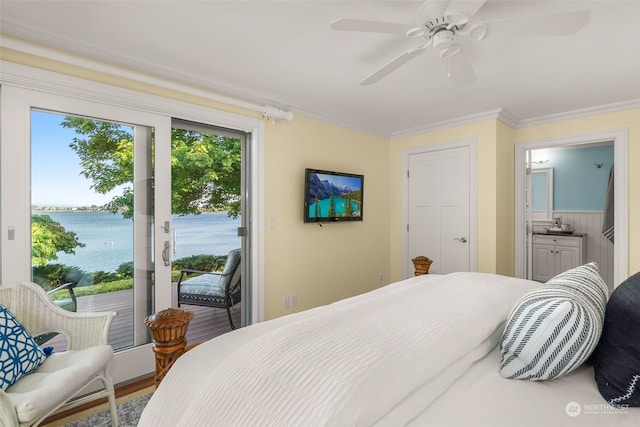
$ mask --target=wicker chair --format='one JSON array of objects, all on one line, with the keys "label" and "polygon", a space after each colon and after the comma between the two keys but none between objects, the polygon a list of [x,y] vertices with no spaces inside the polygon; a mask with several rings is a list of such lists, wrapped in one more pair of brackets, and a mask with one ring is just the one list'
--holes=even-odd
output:
[{"label": "wicker chair", "polygon": [[211,272],[186,269],[181,270],[181,274],[177,285],[178,301],[178,306],[184,304],[220,308],[226,308],[231,329],[235,329],[231,313],[231,307],[241,301],[241,275],[240,270],[241,253],[240,249],[234,249],[228,253],[222,272]]},{"label": "wicker chair", "polygon": [[[34,371],[24,376],[5,390],[0,390],[0,425],[9,427],[18,426],[37,426],[47,417],[57,411],[74,407],[91,400],[108,397],[113,427],[118,425],[114,388],[109,368],[113,355],[112,347],[107,344],[110,325],[116,313],[75,313],[64,310],[51,301],[45,291],[38,285],[31,283],[21,283],[10,286],[0,286],[0,303],[10,311],[33,336],[54,332],[64,335],[67,340],[67,351],[53,353]],[[76,399],[93,381],[100,381],[102,385],[101,389],[84,397]]]},{"label": "wicker chair", "polygon": [[[49,295],[62,291],[66,290],[68,293],[68,298],[60,299],[53,301],[56,305],[68,311],[75,312],[77,311],[77,299],[74,291],[75,283],[66,283],[46,292]],[[42,345],[51,339],[59,334],[54,332],[50,332],[33,337],[38,345]]]}]

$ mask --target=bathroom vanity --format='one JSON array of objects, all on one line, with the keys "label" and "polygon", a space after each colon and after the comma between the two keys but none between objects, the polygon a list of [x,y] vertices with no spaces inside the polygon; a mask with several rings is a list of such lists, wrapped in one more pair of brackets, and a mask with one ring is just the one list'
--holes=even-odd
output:
[{"label": "bathroom vanity", "polygon": [[560,273],[583,264],[586,262],[586,234],[580,233],[557,233],[543,232],[533,234],[532,249],[532,279],[541,282],[545,282]]}]

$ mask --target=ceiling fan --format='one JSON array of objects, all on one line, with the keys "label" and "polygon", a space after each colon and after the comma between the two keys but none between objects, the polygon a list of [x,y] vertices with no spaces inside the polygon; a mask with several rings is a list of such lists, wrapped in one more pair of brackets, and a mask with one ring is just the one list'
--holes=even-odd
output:
[{"label": "ceiling fan", "polygon": [[475,73],[471,64],[464,54],[463,45],[457,42],[464,37],[477,43],[481,41],[489,34],[502,32],[514,36],[546,36],[575,34],[589,22],[589,11],[581,11],[539,16],[515,17],[483,22],[473,20],[474,16],[488,0],[453,0],[449,1],[425,0],[417,10],[415,19],[416,26],[397,23],[373,21],[358,19],[340,18],[331,23],[332,30],[396,34],[414,38],[422,38],[424,42],[404,52],[387,63],[362,80],[360,85],[372,85],[424,52],[430,47],[437,52],[440,58],[447,61],[448,75],[460,81],[476,81]]}]

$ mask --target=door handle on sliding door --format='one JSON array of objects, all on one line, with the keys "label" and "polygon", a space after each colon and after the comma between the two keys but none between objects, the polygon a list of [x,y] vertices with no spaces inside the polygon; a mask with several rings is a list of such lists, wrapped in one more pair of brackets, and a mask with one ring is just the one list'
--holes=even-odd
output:
[{"label": "door handle on sliding door", "polygon": [[466,237],[462,237],[460,238],[456,237],[454,238],[453,239],[453,240],[457,240],[463,243],[466,243],[467,242],[467,238]]},{"label": "door handle on sliding door", "polygon": [[165,267],[170,265],[170,244],[169,240],[164,242],[164,247],[162,252],[162,256],[164,263]]}]

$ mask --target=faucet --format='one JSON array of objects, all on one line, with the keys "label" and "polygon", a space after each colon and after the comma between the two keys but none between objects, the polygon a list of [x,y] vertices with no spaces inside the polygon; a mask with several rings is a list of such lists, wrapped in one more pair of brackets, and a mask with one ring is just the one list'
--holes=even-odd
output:
[{"label": "faucet", "polygon": [[562,218],[560,217],[554,217],[554,228],[561,228],[562,222]]}]

